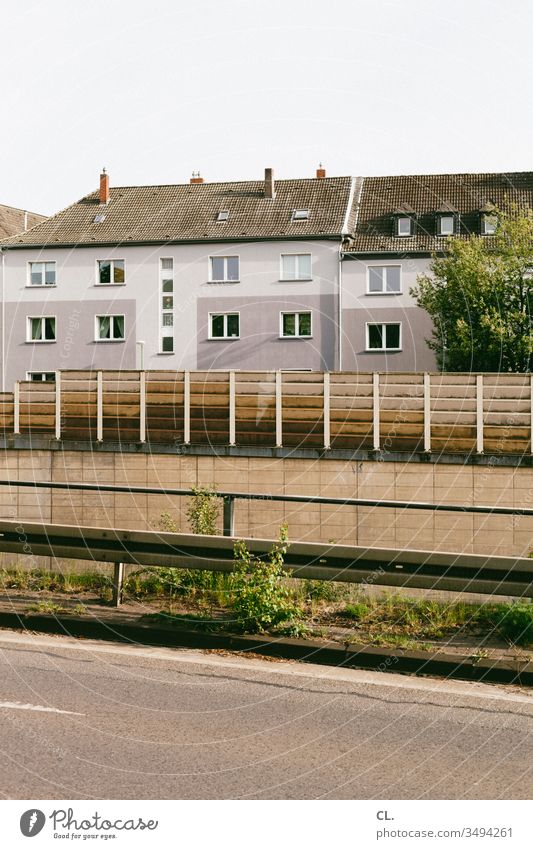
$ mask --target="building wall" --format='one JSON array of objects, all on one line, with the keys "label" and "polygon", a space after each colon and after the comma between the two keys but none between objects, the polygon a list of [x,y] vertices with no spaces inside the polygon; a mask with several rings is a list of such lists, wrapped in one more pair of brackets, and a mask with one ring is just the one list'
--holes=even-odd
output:
[{"label": "building wall", "polygon": [[[6,390],[29,370],[49,370],[95,366],[105,368],[135,368],[141,365],[136,341],[144,341],[144,367],[150,369],[214,368],[227,366],[261,368],[336,368],[334,329],[338,283],[338,242],[325,241],[293,241],[141,247],[15,250],[5,253],[6,369]],[[175,354],[159,353],[159,330],[161,318],[160,257],[174,258],[174,322]],[[279,312],[288,304],[316,309],[319,315],[313,340],[279,341]],[[242,307],[241,340],[229,343],[208,340],[207,319],[209,311],[229,311]],[[94,316],[103,312],[126,315],[126,342],[94,342]],[[312,253],[312,281],[280,281],[280,255],[284,253]],[[26,315],[57,315],[57,342],[26,344]],[[209,256],[240,255],[240,283],[209,283]],[[98,259],[125,259],[125,285],[96,286]],[[57,282],[56,287],[29,287],[28,262],[56,260]]]},{"label": "building wall", "polygon": [[[521,467],[435,463],[241,457],[191,456],[150,453],[141,455],[114,452],[25,450],[5,450],[0,458],[0,475],[11,479],[179,488],[216,485],[219,490],[273,494],[297,494],[474,505],[531,506],[533,499],[533,468]],[[272,503],[267,500],[236,503],[236,534],[242,536],[277,538],[281,522],[288,522],[290,537],[295,540],[334,542],[366,546],[395,547],[506,555],[529,556],[533,525],[532,517],[406,510],[384,508]],[[159,528],[162,513],[169,513],[181,531],[189,531],[185,514],[187,499],[173,496],[28,489],[0,488],[0,518],[21,520],[138,529]]]},{"label": "building wall", "polygon": [[[436,369],[436,358],[425,342],[431,337],[432,323],[427,313],[417,306],[409,291],[415,284],[418,276],[429,271],[430,262],[429,258],[377,258],[368,256],[344,259],[342,270],[342,366],[345,371],[431,371]],[[373,323],[388,322],[400,322],[402,326],[402,351],[366,351],[366,326],[367,322]],[[401,266],[401,294],[368,294],[368,270],[370,266]]]}]

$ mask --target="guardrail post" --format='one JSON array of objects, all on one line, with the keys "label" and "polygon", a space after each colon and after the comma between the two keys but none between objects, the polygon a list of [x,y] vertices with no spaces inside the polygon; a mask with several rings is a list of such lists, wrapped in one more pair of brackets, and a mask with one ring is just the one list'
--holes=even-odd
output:
[{"label": "guardrail post", "polygon": [[61,438],[61,372],[56,370],[55,375],[55,438],[60,441]]},{"label": "guardrail post", "polygon": [[282,375],[281,371],[277,371],[275,381],[275,398],[276,420],[276,447],[282,447]]},{"label": "guardrail post", "polygon": [[323,379],[323,420],[324,442],[324,449],[328,450],[331,446],[330,427],[330,372],[324,372]]},{"label": "guardrail post", "polygon": [[380,450],[380,414],[379,379],[379,373],[373,373],[373,448],[376,452]]},{"label": "guardrail post", "polygon": [[120,562],[114,564],[112,599],[113,606],[117,607],[122,604],[123,596],[124,570],[124,564]]},{"label": "guardrail post", "polygon": [[190,372],[185,370],[184,375],[184,444],[190,444]]},{"label": "guardrail post", "polygon": [[234,511],[235,499],[231,496],[223,496],[223,535],[233,537],[234,535]]},{"label": "guardrail post", "polygon": [[16,381],[14,385],[14,434],[20,434],[20,382]]},{"label": "guardrail post", "polygon": [[476,452],[482,454],[484,450],[483,416],[483,375],[479,374],[476,377]]},{"label": "guardrail post", "polygon": [[229,374],[229,445],[234,446],[236,442],[236,392],[235,371],[230,371]]},{"label": "guardrail post", "polygon": [[140,432],[139,436],[141,444],[142,443],[146,442],[146,372],[142,370],[139,374],[140,382]]},{"label": "guardrail post", "polygon": [[98,371],[97,374],[97,442],[103,442],[103,376],[102,371]]},{"label": "guardrail post", "polygon": [[424,452],[431,452],[431,396],[430,392],[431,386],[429,373],[424,373]]}]

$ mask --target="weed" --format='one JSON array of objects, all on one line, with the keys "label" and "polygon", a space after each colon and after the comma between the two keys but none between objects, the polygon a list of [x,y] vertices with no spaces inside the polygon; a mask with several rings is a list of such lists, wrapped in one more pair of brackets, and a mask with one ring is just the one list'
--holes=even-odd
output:
[{"label": "weed", "polygon": [[28,606],[26,610],[27,613],[41,613],[60,614],[69,613],[68,609],[54,602],[44,600]]},{"label": "weed", "polygon": [[345,615],[352,619],[356,621],[360,621],[366,618],[370,612],[370,607],[366,603],[362,602],[357,602],[359,603],[348,604],[343,611]]},{"label": "weed", "polygon": [[284,557],[288,547],[288,538],[287,525],[282,525],[279,540],[273,547],[266,562],[250,554],[244,542],[239,540],[235,545],[235,569],[231,576],[233,593],[232,605],[240,630],[252,632],[283,626],[287,628],[294,626],[299,622],[302,612],[295,600],[294,593],[287,584],[288,573],[283,569]]},{"label": "weed", "polygon": [[517,602],[491,606],[485,613],[491,623],[501,635],[512,643],[519,645],[527,646],[533,644],[533,603],[522,602]]}]

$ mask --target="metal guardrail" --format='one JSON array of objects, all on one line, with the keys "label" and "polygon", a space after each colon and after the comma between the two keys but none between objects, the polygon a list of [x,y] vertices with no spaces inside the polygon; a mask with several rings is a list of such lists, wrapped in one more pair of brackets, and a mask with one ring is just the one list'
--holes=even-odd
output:
[{"label": "metal guardrail", "polygon": [[[522,558],[352,546],[334,544],[294,542],[290,544],[284,559],[285,567],[298,578],[404,587],[411,587],[518,596],[530,596],[533,589],[533,560]],[[201,535],[50,524],[8,520],[0,520],[0,551],[36,556],[40,555],[115,563],[114,584],[114,603],[120,604],[125,564],[144,566],[159,566],[228,572],[233,570],[235,538]],[[276,540],[246,538],[245,542],[250,552],[261,558],[267,557]]]},{"label": "metal guardrail", "polygon": [[[480,514],[520,516],[533,516],[533,508],[480,505],[441,504],[437,503],[359,498],[336,498],[332,497],[285,494],[268,494],[222,491],[214,490],[213,495],[223,499],[223,535],[234,536],[234,501],[241,500],[297,503],[320,504],[338,506],[362,506],[386,508],[426,510],[434,512],[454,512]],[[115,492],[133,494],[166,495],[192,497],[196,491],[192,489],[157,487],[144,487],[120,485],[40,481],[34,480],[26,481],[7,479],[0,479],[0,486],[55,489],[73,491]]]}]

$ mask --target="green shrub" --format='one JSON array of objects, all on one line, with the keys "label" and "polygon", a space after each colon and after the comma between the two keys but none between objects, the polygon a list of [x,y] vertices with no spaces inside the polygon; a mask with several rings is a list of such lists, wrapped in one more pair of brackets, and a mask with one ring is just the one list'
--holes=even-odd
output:
[{"label": "green shrub", "polygon": [[279,542],[274,545],[266,562],[250,554],[244,542],[239,540],[235,545],[235,569],[231,576],[231,581],[233,592],[232,607],[236,617],[237,625],[242,631],[253,632],[283,626],[284,630],[295,629],[302,612],[295,600],[294,593],[285,580],[291,576],[283,569],[284,557],[288,547],[287,525],[283,525],[280,530]]},{"label": "green shrub", "polygon": [[370,607],[363,602],[359,602],[355,603],[346,605],[343,614],[356,621],[360,621],[364,619],[369,615],[370,611]]},{"label": "green shrub", "polygon": [[514,603],[504,604],[495,606],[489,614],[491,621],[494,626],[501,634],[505,638],[518,645],[529,645],[533,644],[533,604],[525,602],[516,602]]}]

